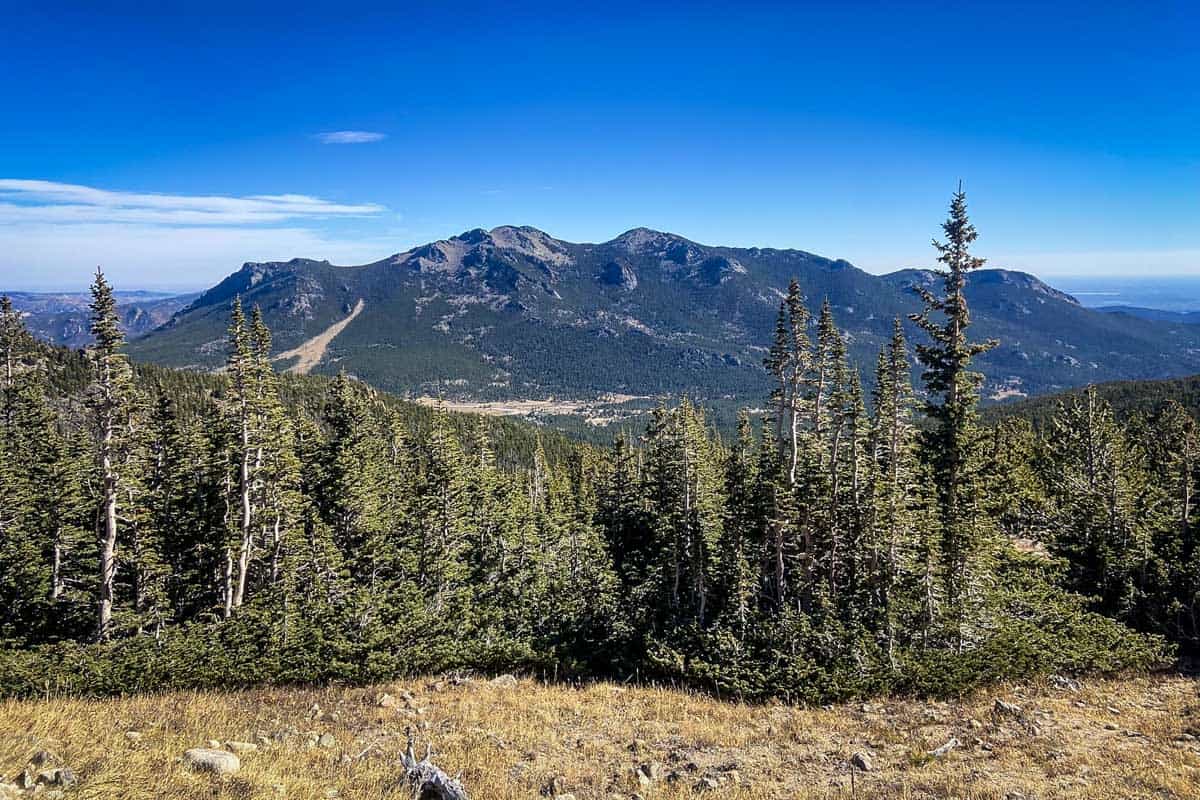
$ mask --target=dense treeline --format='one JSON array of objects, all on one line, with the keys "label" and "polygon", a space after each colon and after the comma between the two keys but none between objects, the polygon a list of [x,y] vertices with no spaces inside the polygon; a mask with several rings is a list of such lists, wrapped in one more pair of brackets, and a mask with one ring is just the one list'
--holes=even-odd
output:
[{"label": "dense treeline", "polygon": [[827,303],[813,325],[798,284],[788,288],[766,366],[774,385],[770,413],[757,424],[745,413],[731,442],[719,437],[689,400],[658,409],[642,438],[619,437],[609,452],[505,435],[493,424],[431,411],[415,425],[398,404],[347,376],[303,385],[272,370],[270,334],[257,311],[231,305],[226,369],[217,377],[133,368],[125,358],[110,287],[98,272],[93,289],[93,346],[84,359],[56,355],[34,343],[9,305],[0,308],[0,448],[0,692],[115,692],[154,688],[329,680],[371,681],[410,672],[467,668],[680,680],[726,694],[812,700],[887,690],[949,692],[1005,676],[1151,666],[1166,657],[1162,635],[1190,647],[1198,642],[1194,421],[1177,407],[1122,428],[1093,393],[1061,407],[1048,434],[1015,420],[986,429],[976,419],[979,376],[969,370],[971,358],[992,345],[970,341],[964,276],[983,262],[968,252],[975,235],[959,192],[938,245],[945,286],[913,320],[929,339],[914,350],[923,371],[920,398],[912,385],[912,356],[899,323],[876,365],[873,392],[866,396]]}]

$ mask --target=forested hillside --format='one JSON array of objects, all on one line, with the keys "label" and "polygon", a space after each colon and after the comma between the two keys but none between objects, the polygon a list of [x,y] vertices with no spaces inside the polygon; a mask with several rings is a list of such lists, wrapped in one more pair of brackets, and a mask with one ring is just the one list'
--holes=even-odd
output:
[{"label": "forested hillside", "polygon": [[[917,286],[924,307],[909,318],[921,337],[911,346],[897,317],[866,392],[830,303],[812,321],[802,285],[794,280],[779,304],[764,371],[769,413],[758,425],[743,413],[735,438],[719,437],[691,400],[660,406],[641,437],[621,436],[605,451],[437,410],[418,412],[345,375],[315,381],[277,375],[266,316],[229,297],[221,345],[225,369],[214,375],[133,368],[125,355],[112,290],[99,272],[92,290],[92,349],[74,356],[35,343],[9,305],[0,310],[0,515],[0,692],[98,692],[339,680],[361,682],[451,668],[544,670],[547,674],[671,679],[727,695],[812,700],[894,691],[952,693],[1005,677],[1151,667],[1167,662],[1174,647],[1196,648],[1200,575],[1194,503],[1196,425],[1179,406],[1124,427],[1094,391],[1062,404],[1047,431],[1013,419],[986,428],[976,419],[980,382],[970,363],[1001,344],[971,338],[966,279],[982,262],[969,251],[976,237],[960,192],[943,227],[938,283]],[[914,392],[911,359],[922,366],[923,401]]]},{"label": "forested hillside", "polygon": [[1027,419],[1040,426],[1049,425],[1060,405],[1081,400],[1093,389],[1098,398],[1111,407],[1116,417],[1123,422],[1136,417],[1153,417],[1171,405],[1178,405],[1193,418],[1200,418],[1200,374],[1181,378],[1150,381],[1119,381],[1099,384],[1053,395],[1028,399],[1000,406],[987,407],[983,413],[984,418],[989,421],[1017,418]]}]

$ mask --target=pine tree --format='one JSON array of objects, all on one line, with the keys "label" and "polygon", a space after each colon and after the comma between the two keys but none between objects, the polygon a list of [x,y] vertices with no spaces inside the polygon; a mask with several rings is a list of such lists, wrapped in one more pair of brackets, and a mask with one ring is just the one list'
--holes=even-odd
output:
[{"label": "pine tree", "polygon": [[466,601],[464,594],[467,575],[465,559],[470,527],[465,458],[461,444],[454,432],[447,412],[440,407],[436,412],[427,442],[417,516],[420,535],[418,567],[418,581],[430,599],[429,606],[433,613],[445,613],[447,609],[461,607]]},{"label": "pine tree", "polygon": [[236,509],[232,522],[234,529],[232,540],[226,547],[226,583],[224,591],[224,616],[228,618],[243,603],[253,546],[254,524],[254,501],[256,473],[261,464],[262,452],[258,437],[252,385],[255,379],[254,356],[240,297],[234,299],[231,308],[226,369],[230,384],[227,405],[232,446],[231,461],[235,471],[231,486],[236,492]]},{"label": "pine tree", "polygon": [[758,610],[759,570],[767,527],[766,512],[753,431],[748,413],[744,411],[739,414],[736,441],[726,460],[725,475],[725,512],[718,555],[719,575],[718,590],[722,617],[739,638],[745,638],[751,620]]},{"label": "pine tree", "polygon": [[98,268],[92,285],[91,332],[95,343],[90,350],[92,377],[89,398],[100,483],[99,512],[99,556],[97,592],[96,639],[103,640],[110,636],[114,604],[119,534],[119,501],[134,476],[127,471],[135,452],[135,444],[130,439],[130,422],[136,394],[129,362],[121,351],[124,341],[112,289]]},{"label": "pine tree", "polygon": [[942,227],[947,241],[933,241],[942,265],[943,293],[938,296],[923,288],[918,289],[926,308],[910,318],[931,338],[931,343],[916,346],[917,357],[925,368],[923,375],[928,398],[924,409],[932,425],[923,441],[938,491],[940,539],[944,591],[951,616],[951,636],[961,647],[965,631],[967,604],[977,580],[977,562],[986,549],[987,540],[979,507],[980,434],[976,422],[976,408],[982,376],[969,370],[972,358],[996,346],[994,340],[976,344],[967,338],[970,318],[964,291],[968,274],[983,265],[985,260],[972,255],[969,248],[978,235],[967,214],[966,197],[960,186],[952,199],[949,217]]},{"label": "pine tree", "polygon": [[911,596],[923,594],[903,585],[906,577],[915,575],[921,565],[915,561],[917,520],[913,507],[919,496],[917,481],[919,470],[916,460],[911,377],[907,348],[900,320],[896,318],[889,346],[880,352],[876,374],[870,447],[872,480],[867,572],[868,595],[879,621],[878,628],[891,670],[896,670],[896,651],[903,611],[902,594],[907,587]]},{"label": "pine tree", "polygon": [[0,487],[0,640],[37,641],[47,620],[47,601],[54,598],[55,576],[45,553],[52,539],[58,515],[65,511],[50,504],[64,453],[54,415],[47,402],[45,364],[19,316],[6,298],[0,298],[0,358],[4,359],[0,377]]},{"label": "pine tree", "polygon": [[715,548],[720,537],[722,496],[718,454],[706,434],[703,416],[686,398],[677,410],[657,413],[647,437],[647,473],[648,495],[662,571],[650,579],[657,585],[655,593],[670,611],[665,621],[673,624],[696,624],[702,627],[706,621]]},{"label": "pine tree", "polygon": [[261,309],[257,304],[253,309],[250,330],[254,408],[256,414],[260,457],[257,463],[258,510],[259,518],[257,526],[259,537],[267,551],[264,579],[267,584],[275,587],[280,582],[284,546],[300,517],[303,500],[300,491],[300,463],[295,451],[295,436],[294,427],[281,399],[277,376],[271,362],[271,334],[264,321]]},{"label": "pine tree", "polygon": [[1081,398],[1061,403],[1053,420],[1053,434],[1048,441],[1052,470],[1046,483],[1055,502],[1052,549],[1068,560],[1070,585],[1076,591],[1098,597],[1101,611],[1135,621],[1144,611],[1145,569],[1153,557],[1153,534],[1161,511],[1145,470],[1144,458],[1116,423],[1110,406],[1099,398],[1094,387],[1089,387]]}]

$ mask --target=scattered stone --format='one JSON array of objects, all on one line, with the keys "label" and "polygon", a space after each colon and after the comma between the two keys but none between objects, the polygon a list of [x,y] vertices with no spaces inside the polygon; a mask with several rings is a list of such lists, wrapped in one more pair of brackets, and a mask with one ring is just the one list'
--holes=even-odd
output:
[{"label": "scattered stone", "polygon": [[553,798],[558,797],[566,793],[566,781],[562,776],[556,775],[551,777],[542,790],[542,795]]},{"label": "scattered stone", "polygon": [[1105,730],[1114,731],[1119,730],[1119,726],[1111,722],[1109,722],[1104,725]]},{"label": "scattered stone", "polygon": [[851,756],[850,763],[853,767],[865,772],[873,770],[873,765],[872,760],[869,754],[860,751],[855,753]]},{"label": "scattered stone", "polygon": [[941,746],[933,750],[928,753],[931,757],[938,758],[945,756],[960,745],[960,742],[957,738],[953,737]]},{"label": "scattered stone", "polygon": [[501,687],[509,687],[517,685],[518,680],[513,674],[503,674],[492,679],[490,682],[492,686]]},{"label": "scattered stone", "polygon": [[729,782],[735,786],[741,785],[741,777],[740,772],[736,769],[732,769],[725,772],[725,777]]},{"label": "scattered stone", "polygon": [[628,750],[633,753],[644,752],[647,748],[647,744],[644,739],[637,738],[629,745]]},{"label": "scattered stone", "polygon": [[49,786],[66,787],[74,785],[77,781],[73,771],[68,768],[58,768],[50,770],[44,770],[38,773],[34,784]]},{"label": "scattered stone", "polygon": [[661,765],[656,762],[648,762],[640,765],[635,769],[635,775],[640,785],[645,786],[661,779],[662,775]]},{"label": "scattered stone", "polygon": [[219,749],[201,748],[194,748],[185,752],[183,758],[185,764],[195,770],[217,774],[230,774],[235,773],[241,768],[240,759],[233,753]]},{"label": "scattered stone", "polygon": [[325,733],[320,735],[317,741],[317,746],[327,749],[330,749],[336,746],[337,742],[336,738],[331,733]]},{"label": "scattered stone", "polygon": [[399,701],[391,695],[387,693],[380,693],[376,699],[376,705],[381,708],[397,708],[399,705]]},{"label": "scattered stone", "polygon": [[290,725],[278,731],[274,736],[275,740],[282,743],[293,737],[300,735],[299,729],[295,725]]},{"label": "scattered stone", "polygon": [[1051,684],[1058,688],[1073,692],[1077,692],[1081,690],[1081,685],[1079,681],[1062,675],[1051,675],[1049,679]]},{"label": "scattered stone", "polygon": [[335,787],[329,787],[325,789],[323,797],[331,799],[339,797],[339,790]]},{"label": "scattered stone", "polygon": [[219,740],[211,739],[207,741],[207,746],[209,749],[218,750],[222,749],[222,744]]},{"label": "scattered stone", "polygon": [[715,778],[709,777],[703,777],[694,785],[693,790],[698,793],[715,790],[720,788],[720,784]]},{"label": "scattered stone", "polygon": [[127,731],[125,734],[125,739],[132,743],[136,743],[141,741],[142,735],[139,731]]},{"label": "scattered stone", "polygon": [[33,773],[29,769],[25,769],[15,778],[15,784],[18,789],[25,790],[33,789],[36,784]]},{"label": "scattered stone", "polygon": [[1121,715],[1122,711],[1114,706],[1110,705],[1105,708],[1107,712],[1117,716]]},{"label": "scattered stone", "polygon": [[576,800],[575,795],[568,793],[563,793],[565,794],[556,795],[553,800]]},{"label": "scattered stone", "polygon": [[225,743],[225,749],[237,754],[257,752],[259,748],[257,744],[247,742],[235,741],[229,741]]},{"label": "scattered stone", "polygon": [[46,750],[39,750],[33,754],[28,763],[36,767],[41,767],[59,760],[53,754]]},{"label": "scattered stone", "polygon": [[1006,716],[1019,717],[1023,712],[1023,708],[1015,704],[1002,700],[1004,699],[996,698],[993,708],[993,712],[998,715]]}]

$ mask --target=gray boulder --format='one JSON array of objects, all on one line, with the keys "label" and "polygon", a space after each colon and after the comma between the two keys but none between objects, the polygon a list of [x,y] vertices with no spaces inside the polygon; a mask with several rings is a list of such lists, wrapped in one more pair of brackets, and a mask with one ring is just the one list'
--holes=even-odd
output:
[{"label": "gray boulder", "polygon": [[241,765],[238,756],[228,751],[208,748],[193,748],[184,753],[183,760],[185,764],[196,771],[209,772],[215,774],[232,774],[237,772]]}]

